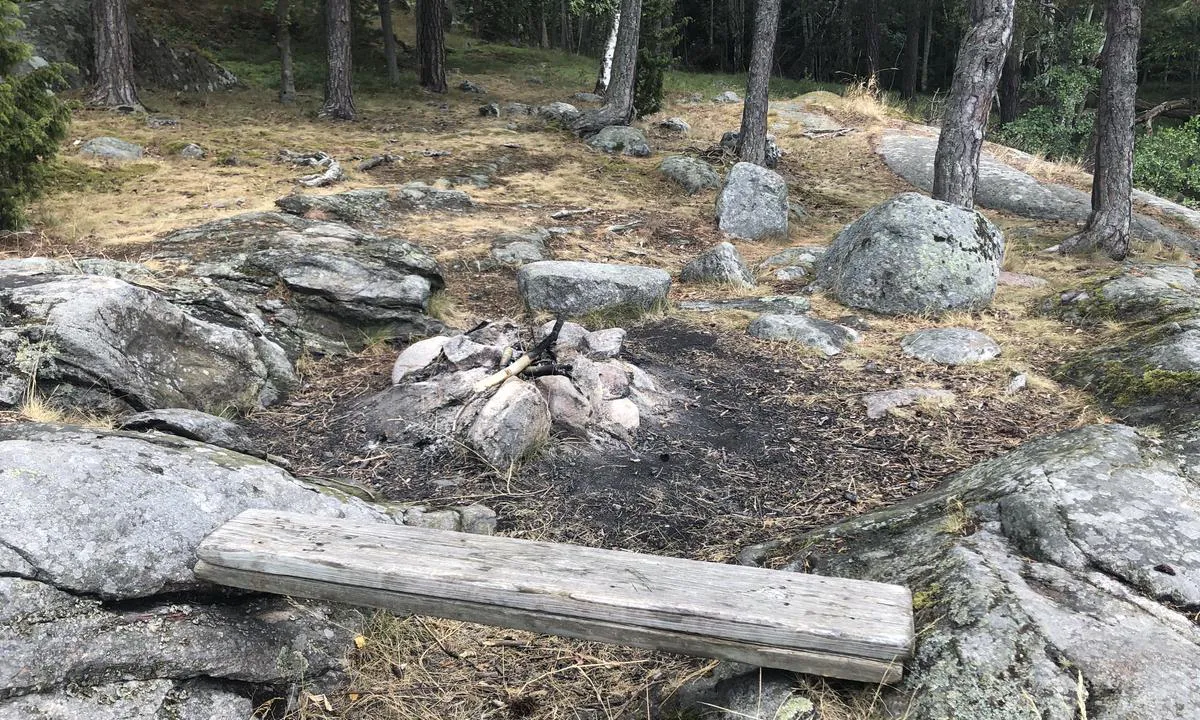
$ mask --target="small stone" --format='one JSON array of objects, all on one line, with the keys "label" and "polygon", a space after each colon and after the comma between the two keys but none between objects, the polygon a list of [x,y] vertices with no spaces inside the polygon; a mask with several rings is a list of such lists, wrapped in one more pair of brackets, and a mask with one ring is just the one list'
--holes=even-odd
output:
[{"label": "small stone", "polygon": [[178,118],[163,116],[151,116],[146,119],[146,126],[152,129],[159,129],[167,127],[173,127],[177,126],[181,123]]},{"label": "small stone", "polygon": [[784,267],[801,267],[811,270],[824,254],[827,248],[816,246],[802,246],[786,249],[770,256],[759,265],[760,269],[770,269]]},{"label": "small stone", "polygon": [[804,267],[798,266],[786,266],[781,268],[776,269],[773,274],[776,280],[783,282],[793,282],[801,280],[808,276],[808,272]]},{"label": "small stone", "polygon": [[493,102],[482,106],[479,109],[479,115],[485,117],[499,117],[501,113],[501,109],[498,103]]},{"label": "small stone", "polygon": [[484,535],[494,535],[497,524],[497,516],[493,510],[485,506],[476,504],[452,509],[459,515],[462,532]]},{"label": "small stone", "polygon": [[534,383],[546,400],[551,417],[552,427],[560,432],[578,437],[586,437],[592,414],[592,404],[573,384],[569,378],[559,375],[550,375],[536,378]]},{"label": "small stone", "polygon": [[1012,379],[1006,388],[1006,394],[1013,395],[1023,391],[1027,386],[1027,378],[1026,374],[1022,373],[1013,377]]},{"label": "small stone", "polygon": [[844,499],[850,502],[858,502],[859,498],[858,494],[853,491],[846,491],[842,494]]},{"label": "small stone", "polygon": [[400,353],[393,367],[392,376],[392,385],[401,383],[407,377],[423,370],[433,363],[441,354],[442,348],[451,339],[444,336],[436,336],[412,344]]},{"label": "small stone", "polygon": [[684,119],[677,117],[672,117],[656,123],[656,127],[669,132],[687,136],[690,132],[690,125]]},{"label": "small stone", "polygon": [[635,436],[640,426],[640,412],[631,399],[621,398],[605,402],[601,425],[606,430],[620,437],[631,439]]},{"label": "small stone", "polygon": [[462,335],[447,338],[442,345],[442,353],[449,362],[459,369],[468,369],[478,367],[493,367],[499,362],[501,349],[495,346],[480,344]]},{"label": "small stone", "polygon": [[937,328],[914,332],[904,337],[901,342],[901,348],[905,354],[924,361],[947,365],[975,364],[988,361],[1000,355],[1001,349],[992,339],[982,333],[964,328]]},{"label": "small stone", "polygon": [[587,140],[588,146],[605,153],[627,155],[637,157],[645,157],[651,155],[651,150],[645,135],[637,128],[616,125],[603,128],[598,133]]},{"label": "small stone", "polygon": [[556,122],[563,125],[569,125],[580,117],[581,113],[575,106],[564,102],[555,102],[539,107],[537,111],[538,116],[549,121]]},{"label": "small stone", "polygon": [[80,155],[104,159],[129,161],[142,158],[145,150],[139,145],[113,137],[98,137],[84,143],[79,150]]},{"label": "small stone", "polygon": [[620,354],[626,334],[626,330],[619,328],[613,328],[589,333],[583,337],[582,350],[586,357],[593,360],[602,360],[614,358]]},{"label": "small stone", "polygon": [[678,184],[689,194],[694,194],[703,190],[719,188],[721,183],[720,177],[710,164],[704,161],[690,156],[676,155],[665,158],[659,166],[659,171],[667,178]]},{"label": "small stone", "polygon": [[411,508],[404,513],[403,519],[405,525],[429,529],[449,531],[458,531],[462,528],[460,514],[452,510],[426,511],[421,508]]},{"label": "small stone", "polygon": [[[566,320],[561,327],[557,338],[552,348],[559,360],[568,360],[583,351],[584,340],[589,333],[584,326]],[[552,331],[556,321],[548,321],[537,330],[537,337],[539,341],[544,338]]]},{"label": "small stone", "polygon": [[721,93],[713,98],[714,102],[727,104],[738,103],[742,101],[739,95],[733,91],[728,90]]},{"label": "small stone", "polygon": [[686,264],[681,271],[680,278],[683,282],[700,283],[710,283],[743,287],[753,287],[754,279],[734,245],[728,242],[722,242]]},{"label": "small stone", "polygon": [[469,80],[465,80],[459,85],[459,89],[464,92],[476,94],[486,94],[486,90],[482,87]]},{"label": "small stone", "polygon": [[952,405],[955,401],[955,395],[950,391],[933,388],[906,388],[900,389],[870,393],[862,398],[863,402],[866,407],[868,418],[875,419],[885,416],[891,409],[917,404],[922,404],[940,407],[946,407]]},{"label": "small stone", "polygon": [[820,319],[801,315],[768,315],[761,316],[750,324],[747,331],[751,336],[767,340],[794,342],[814,348],[829,356],[837,355],[849,344],[859,341],[861,335],[855,330]]},{"label": "small stone", "polygon": [[178,155],[186,159],[201,159],[205,157],[206,153],[202,147],[194,143],[190,143],[180,149]]}]

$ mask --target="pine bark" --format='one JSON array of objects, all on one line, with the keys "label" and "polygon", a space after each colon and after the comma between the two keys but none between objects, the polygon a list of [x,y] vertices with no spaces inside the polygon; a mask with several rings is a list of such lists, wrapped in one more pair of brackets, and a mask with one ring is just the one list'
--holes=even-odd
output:
[{"label": "pine bark", "polygon": [[934,164],[933,197],[966,208],[973,208],[978,176],[978,168],[988,116],[1012,38],[1015,0],[971,0],[972,25],[963,41],[957,60]]},{"label": "pine bark", "polygon": [[934,14],[932,4],[930,4],[925,15],[926,22],[924,36],[924,41],[922,53],[920,89],[924,92],[929,92],[929,76],[930,56],[933,34],[933,18]]},{"label": "pine bark", "polygon": [[605,105],[598,109],[584,114],[572,127],[580,135],[593,134],[606,126],[629,124],[635,110],[633,105],[640,26],[642,0],[621,0],[620,13],[621,20],[619,25],[613,61],[611,82],[605,95]]},{"label": "pine bark", "polygon": [[922,3],[914,1],[910,3],[906,12],[906,33],[901,84],[902,94],[907,100],[915,97],[917,90],[918,75],[920,68],[920,44],[922,24]]},{"label": "pine bark", "polygon": [[1018,24],[1014,31],[1014,37],[1007,56],[1001,79],[999,91],[1000,121],[1002,125],[1012,122],[1017,119],[1020,111],[1020,97],[1024,48],[1024,32],[1018,20]]},{"label": "pine bark", "polygon": [[438,93],[447,92],[444,14],[442,0],[417,0],[416,4],[418,75],[419,84],[427,90]]},{"label": "pine bark", "polygon": [[765,154],[767,127],[769,81],[773,62],[780,10],[780,0],[758,0],[757,4],[746,95],[743,106],[743,113],[738,141],[737,154],[741,161],[765,166]]},{"label": "pine bark", "polygon": [[388,72],[389,82],[393,87],[400,84],[400,75],[397,57],[397,46],[392,15],[391,0],[378,0],[378,5],[385,57]]},{"label": "pine bark", "polygon": [[1115,260],[1124,259],[1130,252],[1130,227],[1132,219],[1132,182],[1137,71],[1136,66],[1142,14],[1141,0],[1108,0],[1106,17],[1106,41],[1101,57],[1102,71],[1096,121],[1095,145],[1096,149],[1092,191],[1092,210],[1085,229],[1061,243],[1060,250],[1065,253],[1087,253],[1099,248]]},{"label": "pine bark", "polygon": [[878,0],[865,0],[865,28],[868,69],[868,87],[873,90],[878,87],[881,64],[881,34],[878,16]]},{"label": "pine bark", "polygon": [[598,95],[604,96],[610,83],[613,63],[616,48],[621,16],[619,7],[614,14],[599,71],[594,93]]},{"label": "pine bark", "polygon": [[134,81],[131,43],[126,0],[91,0],[91,15],[93,27],[95,82],[89,101],[93,105],[116,108],[127,108],[139,111],[143,109],[138,97]]},{"label": "pine bark", "polygon": [[290,29],[290,0],[277,0],[276,7],[277,37],[277,45],[280,54],[281,68],[279,99],[281,103],[290,104],[295,103],[296,95]]},{"label": "pine bark", "polygon": [[326,0],[327,14],[327,74],[325,90],[325,100],[321,115],[338,119],[353,120],[356,114],[353,100],[352,83],[351,20],[350,0]]}]

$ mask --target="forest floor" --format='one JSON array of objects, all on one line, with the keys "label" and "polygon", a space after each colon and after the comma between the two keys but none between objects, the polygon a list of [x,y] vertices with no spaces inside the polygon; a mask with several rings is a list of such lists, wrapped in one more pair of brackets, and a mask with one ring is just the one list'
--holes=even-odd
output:
[{"label": "forest floor", "polygon": [[[392,457],[368,456],[344,419],[355,400],[386,388],[397,347],[382,339],[357,355],[319,359],[305,367],[304,386],[287,404],[252,414],[246,421],[269,449],[289,460],[298,475],[361,484],[379,497],[438,506],[480,501],[496,509],[505,535],[614,547],[724,562],[754,543],[783,539],[896,502],[1038,435],[1106,419],[1086,393],[1055,381],[1055,366],[1068,352],[1103,340],[1107,327],[1082,332],[1036,312],[1041,299],[1116,269],[1107,260],[1064,258],[1039,252],[1063,239],[1074,227],[986,212],[1010,237],[1004,267],[1049,280],[1043,289],[1002,286],[991,308],[934,319],[867,317],[863,342],[832,359],[748,338],[744,313],[701,314],[676,311],[629,326],[628,360],[671,380],[691,397],[677,427],[652,429],[603,468],[554,451],[509,475],[468,464],[416,469]],[[316,118],[318,92],[303,93],[296,107],[280,107],[270,89],[256,85],[203,98],[157,95],[143,98],[156,114],[180,119],[178,125],[151,130],[143,118],[79,110],[51,192],[35,208],[36,232],[9,238],[3,255],[105,256],[136,261],[151,254],[161,233],[246,211],[272,210],[275,199],[295,190],[296,169],[275,160],[280,150],[324,151],[339,159],[351,174],[335,191],[458,175],[484,162],[502,165],[490,189],[470,190],[479,208],[468,214],[417,213],[399,218],[385,230],[426,247],[444,264],[447,289],[438,311],[451,324],[466,328],[482,319],[523,318],[511,269],[476,270],[497,233],[557,223],[548,217],[556,209],[594,209],[568,222],[585,228],[554,243],[555,257],[652,265],[672,272],[717,241],[711,192],[687,196],[657,173],[666,154],[701,154],[740,122],[741,105],[709,102],[721,90],[742,91],[739,78],[679,75],[670,82],[666,110],[643,121],[656,153],[647,159],[599,155],[570,134],[532,118],[485,118],[477,110],[485,102],[547,103],[590,89],[590,64],[560,55],[456,40],[451,88],[467,78],[488,89],[484,96],[453,89],[443,97],[408,88],[360,92],[358,122],[337,124]],[[397,618],[381,612],[370,619],[351,658],[351,684],[305,701],[298,718],[645,718],[687,680],[712,670],[710,662],[425,618]],[[911,187],[891,173],[871,149],[879,134],[910,122],[899,110],[853,92],[849,97],[819,96],[824,111],[856,131],[840,137],[811,140],[794,128],[777,133],[785,154],[778,170],[805,212],[785,241],[736,243],[750,266],[788,246],[821,245],[874,204]],[[964,325],[987,333],[1004,348],[1001,359],[977,367],[928,366],[899,354],[899,339],[914,329]],[[956,405],[867,419],[860,397],[866,392],[914,385],[942,387],[956,392]],[[873,688],[807,681],[827,720],[870,716]],[[144,144],[148,158],[124,166],[81,160],[70,145],[105,134]],[[675,284],[671,300],[799,293],[800,289],[765,273],[751,292]],[[688,137],[666,136],[652,129],[655,119],[682,116],[692,127]],[[1087,182],[1076,169],[1048,164],[1032,172],[1075,184]],[[853,313],[816,293],[812,314],[832,320]],[[385,153],[403,158],[371,172],[354,172],[355,160]],[[206,160],[181,160],[175,151],[191,141],[208,150]],[[1139,248],[1141,259],[1175,257],[1161,248]],[[1024,393],[1006,392],[1018,372],[1030,380]],[[793,84],[775,89],[780,101],[809,88]],[[765,558],[769,565],[787,559],[786,541]],[[611,233],[609,225],[641,221],[628,232]]]}]

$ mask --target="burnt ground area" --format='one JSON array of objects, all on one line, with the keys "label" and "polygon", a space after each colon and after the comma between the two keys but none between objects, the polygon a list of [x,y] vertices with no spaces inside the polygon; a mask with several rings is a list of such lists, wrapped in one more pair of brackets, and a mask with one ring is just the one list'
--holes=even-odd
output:
[{"label": "burnt ground area", "polygon": [[[420,449],[376,442],[365,429],[360,403],[387,387],[392,352],[332,361],[312,372],[304,389],[286,406],[257,413],[250,420],[265,449],[290,460],[299,476],[356,483],[382,498],[440,506],[482,501],[497,511],[504,534],[728,562],[741,548],[765,541],[781,543],[802,532],[896,502],[933,485],[947,475],[1018,444],[1031,436],[1071,426],[1076,416],[1031,390],[1019,403],[970,398],[971,388],[987,380],[963,370],[910,365],[904,359],[882,360],[851,369],[835,359],[816,358],[673,317],[631,327],[623,355],[676,394],[669,420],[659,425],[644,424],[634,445],[596,450],[579,441],[561,440],[509,475],[482,468],[468,453],[431,455]],[[937,382],[961,395],[957,406],[868,420],[858,399],[865,392],[907,384],[913,381]]]}]

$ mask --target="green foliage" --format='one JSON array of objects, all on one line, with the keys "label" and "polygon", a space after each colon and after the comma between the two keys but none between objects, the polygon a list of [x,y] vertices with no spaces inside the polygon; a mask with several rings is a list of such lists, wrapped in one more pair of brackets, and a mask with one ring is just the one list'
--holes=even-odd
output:
[{"label": "green foliage", "polygon": [[993,139],[997,142],[1031,153],[1040,153],[1052,158],[1078,159],[1087,152],[1094,125],[1095,115],[1093,111],[1086,111],[1070,117],[1065,117],[1053,106],[1035,106],[1012,122],[995,131]]},{"label": "green foliage", "polygon": [[672,50],[679,41],[684,22],[672,24],[670,20],[676,0],[645,0],[643,7],[634,100],[634,106],[639,117],[653,114],[662,108],[664,96],[664,75],[673,62]]},{"label": "green foliage", "polygon": [[1165,197],[1174,198],[1200,208],[1200,116],[1192,118],[1183,126],[1169,127],[1160,126],[1153,134],[1138,137],[1134,162],[1134,181],[1137,186],[1154,192]]},{"label": "green foliage", "polygon": [[12,39],[21,25],[16,4],[10,0],[0,0],[0,229],[14,229],[24,224],[24,205],[39,193],[44,183],[47,165],[66,136],[70,117],[68,107],[50,91],[63,83],[64,68],[60,66],[44,67],[20,76],[12,74],[17,64],[29,57],[29,47]]}]

